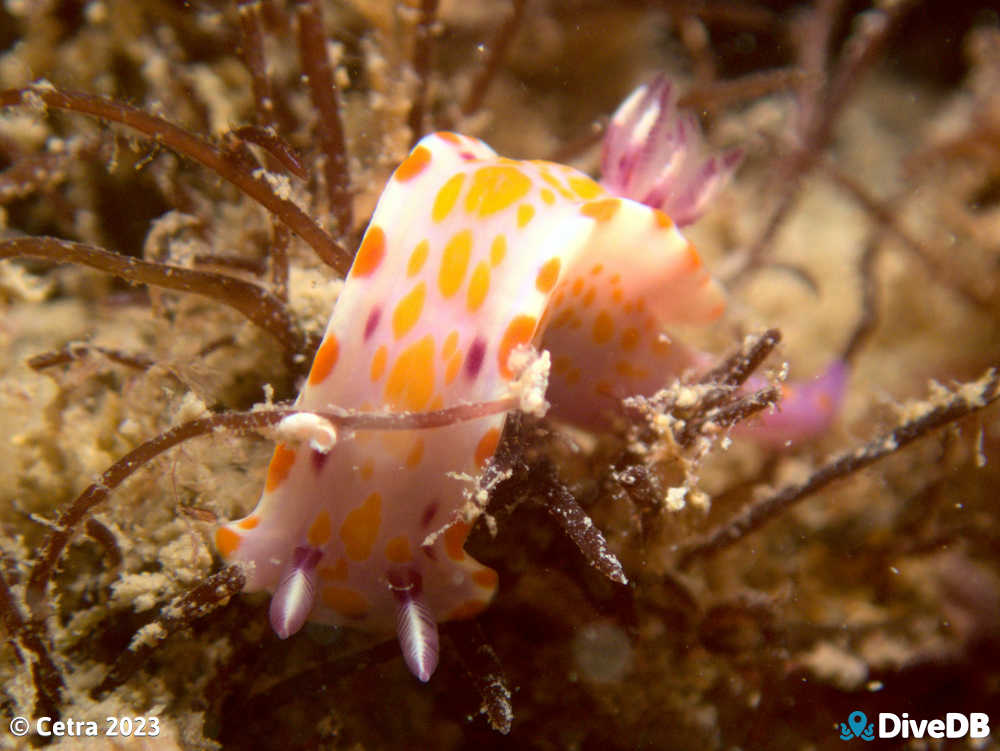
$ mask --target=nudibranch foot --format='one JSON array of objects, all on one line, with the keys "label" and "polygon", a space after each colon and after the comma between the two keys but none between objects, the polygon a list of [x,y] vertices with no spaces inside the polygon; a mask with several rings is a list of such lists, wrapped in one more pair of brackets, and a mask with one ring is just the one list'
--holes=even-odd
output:
[{"label": "nudibranch foot", "polygon": [[291,568],[276,589],[270,603],[269,615],[272,628],[281,639],[285,639],[299,631],[304,624],[312,610],[315,602],[316,582],[316,568],[322,557],[322,552],[316,548],[300,546],[295,549]]},{"label": "nudibranch foot", "polygon": [[415,571],[409,569],[402,571],[391,571],[388,576],[388,585],[397,603],[397,635],[405,663],[414,676],[423,682],[427,682],[437,667],[439,654],[439,637],[437,625],[423,596],[422,585],[422,577]]}]

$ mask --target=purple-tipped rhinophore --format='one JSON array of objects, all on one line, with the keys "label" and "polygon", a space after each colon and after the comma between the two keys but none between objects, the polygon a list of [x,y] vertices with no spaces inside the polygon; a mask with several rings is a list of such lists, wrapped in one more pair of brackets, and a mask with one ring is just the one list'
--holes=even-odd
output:
[{"label": "purple-tipped rhinophore", "polygon": [[620,106],[609,123],[603,144],[601,181],[605,188],[616,194],[662,210],[680,227],[695,222],[736,169],[742,158],[741,150],[731,150],[706,159],[699,125],[693,114],[678,112],[675,88],[662,73],[651,82],[636,89]]},{"label": "purple-tipped rhinophore", "polygon": [[300,546],[295,548],[291,568],[277,588],[271,600],[269,612],[270,622],[275,633],[282,639],[286,639],[301,629],[308,617],[315,601],[316,568],[322,556],[321,552],[318,548]]},{"label": "purple-tipped rhinophore", "polygon": [[427,683],[437,666],[439,654],[439,641],[437,625],[422,595],[422,580],[420,574],[409,570],[390,572],[389,583],[397,604],[397,636],[406,665],[420,681]]}]

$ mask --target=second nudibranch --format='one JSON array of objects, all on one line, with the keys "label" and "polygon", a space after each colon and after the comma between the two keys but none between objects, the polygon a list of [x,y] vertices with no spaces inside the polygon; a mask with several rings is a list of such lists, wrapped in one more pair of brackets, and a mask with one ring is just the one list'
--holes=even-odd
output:
[{"label": "second nudibranch", "polygon": [[[614,195],[582,173],[556,163],[503,159],[481,141],[448,132],[424,137],[395,172],[378,203],[296,405],[305,410],[335,407],[414,413],[506,397],[517,374],[513,356],[530,347],[548,349],[553,360],[549,398],[555,416],[584,425],[597,426],[628,394],[651,393],[698,360],[693,353],[662,335],[672,323],[710,323],[724,312],[724,294],[702,265],[697,252],[661,210]],[[278,445],[268,468],[265,489],[254,512],[217,530],[216,544],[227,560],[248,562],[247,590],[272,590],[271,623],[283,639],[310,620],[386,632],[396,628],[407,664],[420,680],[428,680],[437,663],[437,622],[473,617],[486,607],[497,588],[497,574],[463,551],[469,527],[463,512],[470,484],[460,477],[477,474],[495,452],[506,417],[501,414],[434,429],[357,432],[324,453],[308,445]]]}]

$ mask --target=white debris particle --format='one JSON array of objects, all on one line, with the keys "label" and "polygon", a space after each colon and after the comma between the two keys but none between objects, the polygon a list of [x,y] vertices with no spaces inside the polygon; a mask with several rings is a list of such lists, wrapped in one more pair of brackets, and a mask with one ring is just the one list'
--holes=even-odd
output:
[{"label": "white debris particle", "polygon": [[819,642],[813,650],[801,658],[801,663],[815,675],[829,683],[845,691],[855,690],[867,681],[868,673],[867,663],[859,657],[829,642]]},{"label": "white debris particle", "polygon": [[96,0],[88,4],[85,10],[85,16],[88,22],[92,24],[102,24],[108,20],[108,10],[106,5],[99,0]]},{"label": "white debris particle", "polygon": [[23,266],[11,264],[2,264],[0,268],[0,297],[8,297],[14,300],[29,302],[40,302],[46,298],[52,289],[52,282],[35,276],[27,271]]},{"label": "white debris particle", "polygon": [[276,431],[281,441],[293,443],[303,443],[308,441],[311,448],[323,454],[327,453],[337,443],[337,430],[333,423],[327,419],[312,413],[296,413],[284,418],[277,424]]},{"label": "white debris particle", "polygon": [[699,398],[698,390],[687,386],[681,386],[676,389],[676,405],[679,407],[690,407],[696,404]]},{"label": "white debris particle", "polygon": [[693,507],[706,512],[710,506],[711,500],[709,495],[703,491],[699,490],[692,490],[689,496],[688,501]]},{"label": "white debris particle", "polygon": [[186,422],[206,415],[208,411],[205,403],[193,392],[190,391],[185,394],[177,411],[176,418],[179,422]]},{"label": "white debris particle", "polygon": [[292,201],[292,188],[290,180],[286,175],[282,175],[270,172],[263,168],[257,168],[251,173],[254,178],[267,182],[275,194],[280,198],[288,201]]},{"label": "white debris particle", "polygon": [[118,431],[122,436],[136,440],[141,440],[144,435],[144,430],[142,425],[135,419],[128,417],[121,421],[118,427]]},{"label": "white debris particle", "polygon": [[665,504],[668,510],[673,511],[679,511],[685,507],[686,503],[685,499],[689,489],[685,486],[679,486],[677,487],[672,487],[668,489],[665,498]]},{"label": "white debris particle", "polygon": [[129,645],[130,651],[135,651],[144,646],[154,646],[161,642],[168,635],[162,625],[157,622],[152,622],[140,628],[133,637]]},{"label": "white debris particle", "polygon": [[508,366],[515,375],[515,379],[510,385],[511,395],[520,399],[520,409],[527,414],[543,418],[550,404],[544,398],[547,390],[551,362],[550,353],[546,349],[539,353],[529,347],[516,347],[509,357]]}]

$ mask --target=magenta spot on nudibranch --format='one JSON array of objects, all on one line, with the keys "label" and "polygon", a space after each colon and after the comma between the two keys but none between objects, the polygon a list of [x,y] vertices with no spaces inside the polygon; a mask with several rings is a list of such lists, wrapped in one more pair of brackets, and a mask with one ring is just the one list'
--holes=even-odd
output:
[{"label": "magenta spot on nudibranch", "polygon": [[422,514],[420,522],[422,527],[426,529],[432,521],[438,510],[439,506],[438,501],[431,501],[425,508]]},{"label": "magenta spot on nudibranch", "polygon": [[465,361],[465,367],[466,375],[470,378],[475,378],[481,370],[484,361],[486,350],[486,341],[481,337],[477,337],[470,346]]},{"label": "magenta spot on nudibranch", "polygon": [[329,457],[329,453],[325,453],[317,450],[312,450],[310,454],[311,463],[316,473],[320,473]]},{"label": "magenta spot on nudibranch", "polygon": [[381,307],[375,305],[370,312],[365,325],[363,337],[366,342],[373,334],[379,323],[381,315]]}]

